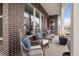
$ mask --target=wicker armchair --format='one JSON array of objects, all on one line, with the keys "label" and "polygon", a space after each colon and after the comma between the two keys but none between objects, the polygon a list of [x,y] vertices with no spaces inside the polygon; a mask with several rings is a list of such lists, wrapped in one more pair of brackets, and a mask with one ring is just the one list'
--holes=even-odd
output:
[{"label": "wicker armchair", "polygon": [[30,47],[30,49],[26,48],[23,43],[22,40],[22,36],[23,38],[24,32],[20,30],[19,30],[20,42],[21,46],[21,50],[22,54],[24,53],[28,56],[35,56],[31,54],[33,54],[33,51],[40,50],[41,51],[41,55],[43,55],[43,53],[42,49],[40,45],[35,45]]}]

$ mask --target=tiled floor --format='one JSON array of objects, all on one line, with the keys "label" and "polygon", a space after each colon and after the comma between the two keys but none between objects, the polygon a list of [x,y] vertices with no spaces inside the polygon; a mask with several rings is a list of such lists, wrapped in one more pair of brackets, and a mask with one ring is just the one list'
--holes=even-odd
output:
[{"label": "tiled floor", "polygon": [[65,46],[59,44],[58,36],[55,36],[52,40],[52,44],[50,44],[50,47],[46,50],[45,55],[48,56],[63,56],[61,55],[65,52],[69,52],[69,50],[66,44]]}]

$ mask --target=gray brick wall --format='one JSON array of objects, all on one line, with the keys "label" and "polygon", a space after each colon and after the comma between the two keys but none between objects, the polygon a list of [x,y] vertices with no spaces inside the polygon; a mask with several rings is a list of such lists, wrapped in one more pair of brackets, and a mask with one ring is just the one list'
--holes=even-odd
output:
[{"label": "gray brick wall", "polygon": [[4,14],[3,19],[3,40],[2,49],[0,51],[6,55],[14,56],[15,55],[21,55],[20,41],[19,39],[18,30],[23,28],[23,24],[24,16],[23,18],[24,14],[24,4],[19,4],[13,3],[15,4],[11,3],[7,4],[8,3],[4,4],[3,5],[3,16]]}]

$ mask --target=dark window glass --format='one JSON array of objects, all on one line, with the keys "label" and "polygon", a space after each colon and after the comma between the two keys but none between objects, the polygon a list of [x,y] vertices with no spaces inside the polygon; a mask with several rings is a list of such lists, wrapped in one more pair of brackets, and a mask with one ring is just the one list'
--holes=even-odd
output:
[{"label": "dark window glass", "polygon": [[41,28],[41,30],[44,31],[44,24],[45,24],[44,20],[44,16],[42,14],[41,17],[41,21],[42,19],[41,25],[42,23]]},{"label": "dark window glass", "polygon": [[32,6],[29,4],[25,4],[25,8],[24,17],[24,28],[26,32],[26,35],[30,35],[33,34],[33,19],[34,21],[33,16],[33,10],[34,10]]},{"label": "dark window glass", "polygon": [[33,15],[33,8],[30,4],[26,4],[25,7],[25,12],[30,13],[28,14]]},{"label": "dark window glass", "polygon": [[2,21],[3,17],[2,19],[3,9],[3,5],[4,4],[0,3],[0,37],[4,36],[2,35],[3,31],[3,19]]},{"label": "dark window glass", "polygon": [[2,15],[3,11],[2,12],[3,8],[2,3],[0,3],[0,17]]},{"label": "dark window glass", "polygon": [[40,31],[40,14],[36,9],[35,12],[35,33]]},{"label": "dark window glass", "polygon": [[39,18],[40,18],[40,15],[38,11],[36,11],[36,17]]},{"label": "dark window glass", "polygon": [[2,37],[3,27],[3,22],[1,17],[0,19],[0,37]]}]

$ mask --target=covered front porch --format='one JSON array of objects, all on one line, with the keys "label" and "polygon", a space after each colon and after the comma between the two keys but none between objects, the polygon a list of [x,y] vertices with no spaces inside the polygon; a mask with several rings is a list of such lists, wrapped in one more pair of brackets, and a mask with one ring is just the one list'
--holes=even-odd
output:
[{"label": "covered front porch", "polygon": [[[21,47],[20,37],[19,30],[25,31],[26,36],[28,37],[32,37],[30,41],[36,40],[35,37],[35,35],[39,32],[44,33],[46,34],[44,38],[44,35],[43,38],[41,42],[37,42],[41,44],[40,45],[39,47],[42,47],[39,49],[43,50],[41,52],[42,54],[41,55],[37,54],[35,55],[41,56],[45,55],[46,56],[63,56],[61,55],[65,52],[70,52],[72,56],[73,55],[78,55],[78,40],[79,42],[78,37],[79,39],[78,35],[79,33],[77,32],[79,28],[78,27],[78,21],[79,23],[78,18],[79,20],[77,12],[79,10],[78,5],[79,7],[79,4],[71,4],[72,9],[71,26],[72,27],[71,32],[72,30],[71,36],[68,36],[69,39],[67,40],[70,40],[68,44],[64,45],[65,46],[58,44],[60,43],[59,40],[59,34],[62,34],[64,31],[64,15],[66,7],[66,4],[60,3],[54,3],[56,4],[50,3],[52,4],[47,3],[43,4],[45,3],[23,3],[25,4],[21,3],[2,3],[4,4],[0,4],[0,23],[1,21],[0,26],[0,54],[6,56],[4,55],[13,56],[20,56],[25,55],[22,51],[22,45]],[[35,52],[32,52],[32,54],[35,53],[39,53],[41,51],[36,52],[36,49]],[[32,47],[35,48],[39,48],[37,47]],[[76,26],[75,24],[76,22]],[[40,36],[39,34],[38,36]],[[48,37],[49,36],[51,37]],[[45,40],[46,39],[48,40]]]}]

